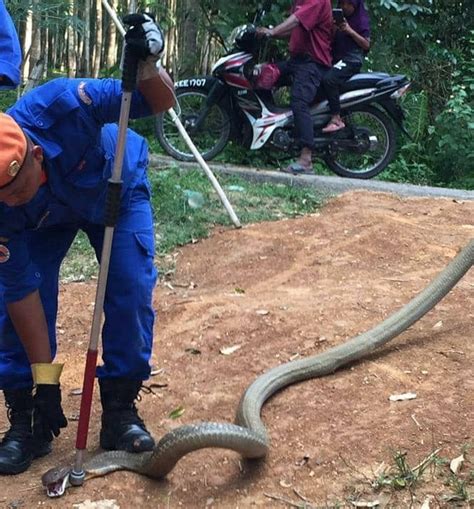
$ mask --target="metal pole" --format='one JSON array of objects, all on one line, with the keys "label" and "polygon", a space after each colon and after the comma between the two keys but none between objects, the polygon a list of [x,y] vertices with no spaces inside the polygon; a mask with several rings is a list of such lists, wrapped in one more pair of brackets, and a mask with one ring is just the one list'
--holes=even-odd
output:
[{"label": "metal pole", "polygon": [[84,375],[80,412],[76,442],[76,454],[73,468],[69,480],[72,486],[79,486],[83,484],[85,477],[83,466],[84,462],[84,454],[86,449],[93,393],[96,365],[104,302],[111,255],[114,230],[119,215],[122,184],[121,179],[132,93],[136,82],[137,62],[134,56],[124,46],[125,55],[123,67],[122,88],[123,90],[119,121],[119,129],[112,175],[108,182],[107,196],[104,221],[105,227],[94,311]]},{"label": "metal pole", "polygon": [[173,108],[170,108],[168,112],[183,138],[188,145],[196,159],[199,163],[208,177],[227,211],[232,221],[237,228],[241,228],[241,224],[225,194],[219,183],[200,153],[192,141],[178,117]]},{"label": "metal pole", "polygon": [[[218,195],[233,223],[236,228],[241,228],[241,224],[222,188],[209,167],[197,149],[186,131],[174,109],[170,108],[168,112],[183,138],[192,152],[196,159],[205,172]],[[107,0],[102,0],[103,5],[113,20],[122,36],[124,36],[126,32],[121,22],[117,16],[114,9],[108,4]]]}]

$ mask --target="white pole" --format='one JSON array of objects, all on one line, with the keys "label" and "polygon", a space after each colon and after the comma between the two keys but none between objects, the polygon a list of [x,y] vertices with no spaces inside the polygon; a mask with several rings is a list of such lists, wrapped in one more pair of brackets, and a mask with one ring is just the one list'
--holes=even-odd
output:
[{"label": "white pole", "polygon": [[241,224],[225,194],[219,183],[207,164],[189,136],[173,108],[169,108],[168,112],[183,138],[188,145],[196,159],[203,169],[212,184],[233,222],[236,227],[240,229]]},{"label": "white pole", "polygon": [[[216,178],[189,136],[173,108],[169,108],[168,112],[183,138],[211,182],[233,223],[236,228],[240,228],[241,224],[222,188]],[[110,15],[113,21],[116,25],[122,36],[124,36],[126,32],[114,9],[108,4],[107,0],[102,0],[103,5]]]}]

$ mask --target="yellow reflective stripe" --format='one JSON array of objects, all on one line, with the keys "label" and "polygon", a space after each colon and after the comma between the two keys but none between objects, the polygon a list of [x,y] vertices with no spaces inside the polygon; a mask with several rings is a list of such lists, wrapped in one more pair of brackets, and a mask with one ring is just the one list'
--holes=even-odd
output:
[{"label": "yellow reflective stripe", "polygon": [[40,363],[36,363],[31,365],[31,367],[33,378],[35,384],[59,384],[59,380],[63,369],[63,364]]}]

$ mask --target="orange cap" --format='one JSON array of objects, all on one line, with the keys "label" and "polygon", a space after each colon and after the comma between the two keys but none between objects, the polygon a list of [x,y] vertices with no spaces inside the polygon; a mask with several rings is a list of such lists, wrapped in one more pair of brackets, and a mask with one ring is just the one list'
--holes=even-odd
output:
[{"label": "orange cap", "polygon": [[27,151],[27,141],[25,135],[20,127],[11,116],[0,112],[0,188],[9,184],[17,175],[24,161]]}]

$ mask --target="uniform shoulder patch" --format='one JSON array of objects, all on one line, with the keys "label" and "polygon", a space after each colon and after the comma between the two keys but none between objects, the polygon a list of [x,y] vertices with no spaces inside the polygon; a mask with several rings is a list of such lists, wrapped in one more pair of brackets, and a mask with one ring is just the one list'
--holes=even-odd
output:
[{"label": "uniform shoulder patch", "polygon": [[81,101],[87,105],[91,105],[92,104],[92,100],[86,91],[86,83],[85,81],[81,81],[78,86],[78,94]]},{"label": "uniform shoulder patch", "polygon": [[10,257],[10,252],[8,248],[4,245],[1,245],[0,243],[0,263],[4,263],[8,261]]}]

